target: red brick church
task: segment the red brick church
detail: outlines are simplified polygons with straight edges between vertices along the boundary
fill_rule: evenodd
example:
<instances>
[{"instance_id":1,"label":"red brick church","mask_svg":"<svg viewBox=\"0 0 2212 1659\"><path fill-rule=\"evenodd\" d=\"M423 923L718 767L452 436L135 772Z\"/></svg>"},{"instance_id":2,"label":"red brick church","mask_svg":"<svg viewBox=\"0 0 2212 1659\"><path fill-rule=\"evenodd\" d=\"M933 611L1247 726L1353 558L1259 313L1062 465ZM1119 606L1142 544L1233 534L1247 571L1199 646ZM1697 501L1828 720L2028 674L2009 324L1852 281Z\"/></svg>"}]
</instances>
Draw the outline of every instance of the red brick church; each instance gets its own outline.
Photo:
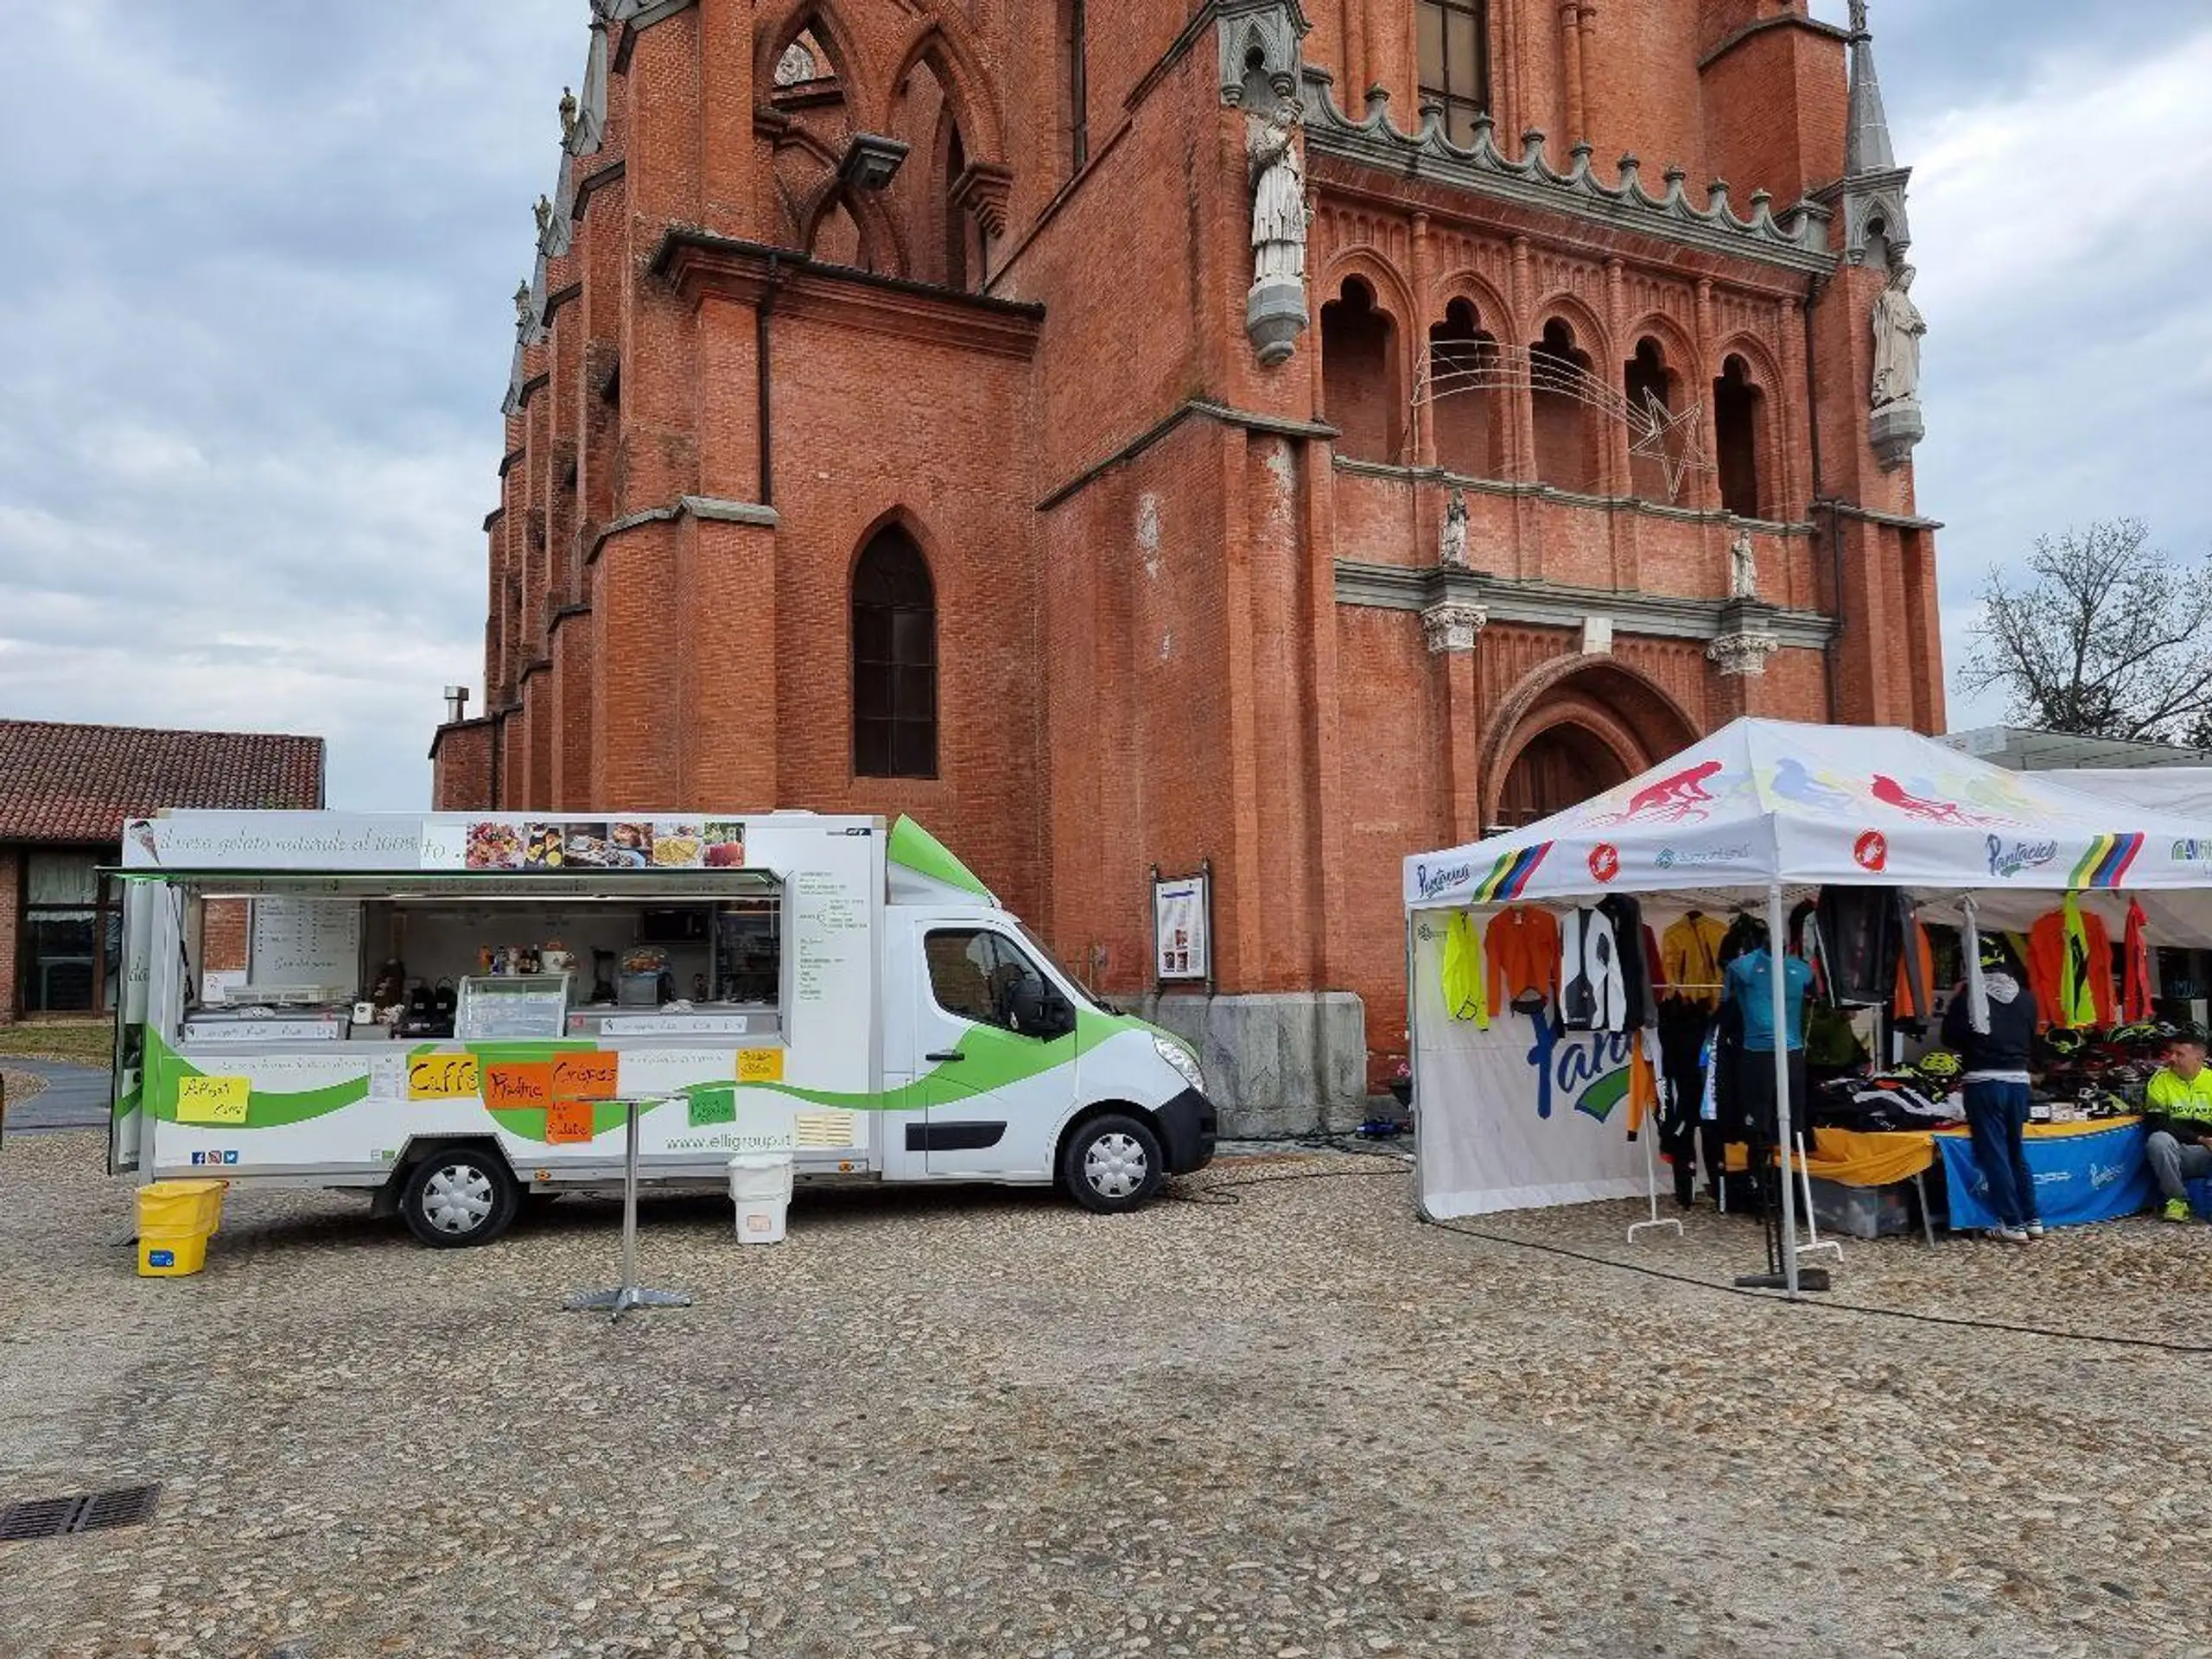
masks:
<instances>
[{"instance_id":1,"label":"red brick church","mask_svg":"<svg viewBox=\"0 0 2212 1659\"><path fill-rule=\"evenodd\" d=\"M1208 1034L1231 1099L1347 1112L1403 1038L1401 856L1539 816L1614 782L1738 714L1942 728L1933 531L1913 495L1921 321L1909 298L1907 172L1892 157L1862 3L1847 30L1810 20L1801 0L594 0L588 62L561 107L562 151L518 310L499 507L490 514L485 710L442 727L433 753L441 807L793 806L917 815L1108 995L1151 989L1150 871L1215 873L1216 996L1166 1016Z\"/></svg>"}]
</instances>

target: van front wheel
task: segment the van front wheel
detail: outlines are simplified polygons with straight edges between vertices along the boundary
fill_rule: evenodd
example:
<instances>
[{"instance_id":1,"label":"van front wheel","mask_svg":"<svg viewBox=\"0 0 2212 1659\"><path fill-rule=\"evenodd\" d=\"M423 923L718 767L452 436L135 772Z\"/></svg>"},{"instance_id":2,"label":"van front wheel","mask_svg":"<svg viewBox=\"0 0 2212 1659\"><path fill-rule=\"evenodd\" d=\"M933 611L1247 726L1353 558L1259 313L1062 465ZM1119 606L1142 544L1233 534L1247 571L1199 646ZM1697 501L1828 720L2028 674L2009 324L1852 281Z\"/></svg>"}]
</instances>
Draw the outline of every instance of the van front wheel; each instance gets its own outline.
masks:
<instances>
[{"instance_id":1,"label":"van front wheel","mask_svg":"<svg viewBox=\"0 0 2212 1659\"><path fill-rule=\"evenodd\" d=\"M1160 1141L1152 1128L1133 1117L1116 1114L1101 1116L1082 1125L1067 1139L1062 1152L1061 1173L1064 1185L1080 1204L1096 1213L1117 1213L1138 1208L1156 1192L1164 1177L1164 1163Z\"/></svg>"},{"instance_id":2,"label":"van front wheel","mask_svg":"<svg viewBox=\"0 0 2212 1659\"><path fill-rule=\"evenodd\" d=\"M499 1154L472 1145L438 1150L416 1165L406 1180L398 1208L416 1239L433 1248L461 1248L489 1243L507 1230L519 1205L518 1189L510 1169Z\"/></svg>"}]
</instances>

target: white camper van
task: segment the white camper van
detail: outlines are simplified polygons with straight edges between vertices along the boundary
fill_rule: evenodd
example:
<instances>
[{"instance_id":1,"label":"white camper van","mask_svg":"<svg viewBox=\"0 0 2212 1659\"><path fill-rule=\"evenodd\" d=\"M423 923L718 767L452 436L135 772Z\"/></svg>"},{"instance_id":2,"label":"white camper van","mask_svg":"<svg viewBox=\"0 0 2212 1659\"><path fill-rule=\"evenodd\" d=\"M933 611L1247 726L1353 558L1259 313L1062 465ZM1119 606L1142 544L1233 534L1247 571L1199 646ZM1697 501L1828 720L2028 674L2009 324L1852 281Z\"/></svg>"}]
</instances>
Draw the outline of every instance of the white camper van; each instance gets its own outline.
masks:
<instances>
[{"instance_id":1,"label":"white camper van","mask_svg":"<svg viewBox=\"0 0 2212 1659\"><path fill-rule=\"evenodd\" d=\"M1217 1122L1197 1060L1185 1043L1094 1000L949 851L912 822L795 813L375 816L179 811L125 826L125 957L110 1167L147 1179L217 1174L234 1183L361 1189L433 1247L483 1244L507 1228L524 1195L609 1184L621 1177L627 1103L639 1103L642 1179L720 1184L734 1154L789 1152L799 1176L1059 1185L1093 1211L1125 1211L1211 1157ZM208 969L209 938L245 928L245 969Z\"/></svg>"}]
</instances>

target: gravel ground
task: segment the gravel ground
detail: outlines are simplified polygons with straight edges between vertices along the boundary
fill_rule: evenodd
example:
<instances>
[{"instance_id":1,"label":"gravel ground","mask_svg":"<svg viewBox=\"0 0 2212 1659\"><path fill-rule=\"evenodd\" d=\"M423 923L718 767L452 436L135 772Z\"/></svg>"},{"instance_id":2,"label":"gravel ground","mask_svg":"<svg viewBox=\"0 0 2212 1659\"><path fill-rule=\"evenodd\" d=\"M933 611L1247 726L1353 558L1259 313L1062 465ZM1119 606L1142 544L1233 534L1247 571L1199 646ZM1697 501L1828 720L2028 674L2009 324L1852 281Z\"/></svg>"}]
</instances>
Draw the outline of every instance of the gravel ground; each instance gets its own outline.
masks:
<instances>
[{"instance_id":1,"label":"gravel ground","mask_svg":"<svg viewBox=\"0 0 2212 1659\"><path fill-rule=\"evenodd\" d=\"M1222 1162L1140 1216L1093 1219L1044 1194L888 1189L802 1193L782 1248L737 1247L725 1202L649 1201L640 1244L645 1282L693 1290L696 1306L608 1324L560 1307L614 1269L617 1206L565 1198L488 1250L433 1254L342 1198L234 1192L205 1275L141 1281L125 1249L128 1189L100 1177L96 1138L61 1133L10 1143L0 1156L0 1497L38 1497L156 1478L168 1486L150 1526L1 1548L0 1654L63 1655L855 1655L1878 1654L2212 1654L2205 1356L1914 1322L1725 1294L1418 1224L1402 1166L1330 1154ZM1850 1247L1835 1294L1866 1305L2212 1343L2202 1306L2212 1232L2140 1221L2017 1249L1895 1240ZM1715 1281L1755 1264L1756 1233L1700 1214L1685 1238L1625 1246L1624 1205L1490 1219L1483 1229Z\"/></svg>"},{"instance_id":2,"label":"gravel ground","mask_svg":"<svg viewBox=\"0 0 2212 1659\"><path fill-rule=\"evenodd\" d=\"M4 1097L9 1105L25 1103L48 1087L44 1078L29 1071L10 1067L0 1067L0 1086L4 1086Z\"/></svg>"}]
</instances>

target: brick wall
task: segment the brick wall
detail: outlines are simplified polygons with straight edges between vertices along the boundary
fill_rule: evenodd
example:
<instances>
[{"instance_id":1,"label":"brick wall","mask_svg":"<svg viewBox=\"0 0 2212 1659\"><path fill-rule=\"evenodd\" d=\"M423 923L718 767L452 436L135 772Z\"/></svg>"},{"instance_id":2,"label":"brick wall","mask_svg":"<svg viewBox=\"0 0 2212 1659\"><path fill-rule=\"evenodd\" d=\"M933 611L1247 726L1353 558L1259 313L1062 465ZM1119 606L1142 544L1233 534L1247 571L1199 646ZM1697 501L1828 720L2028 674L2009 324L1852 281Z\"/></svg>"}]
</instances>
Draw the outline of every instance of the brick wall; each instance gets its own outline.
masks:
<instances>
[{"instance_id":1,"label":"brick wall","mask_svg":"<svg viewBox=\"0 0 2212 1659\"><path fill-rule=\"evenodd\" d=\"M9 1023L19 1017L22 1005L21 970L19 955L23 876L21 851L15 847L0 846L0 972L5 975L4 982L0 982L0 1023Z\"/></svg>"},{"instance_id":2,"label":"brick wall","mask_svg":"<svg viewBox=\"0 0 2212 1659\"><path fill-rule=\"evenodd\" d=\"M487 542L486 711L518 709L443 734L435 773L441 804L490 798L495 749L503 805L686 804L914 813L1044 931L1059 955L1132 993L1147 978L1146 871L1215 864L1221 983L1230 991L1351 988L1367 999L1378 1055L1403 1025L1398 860L1479 833L1525 734L1567 714L1649 760L1739 710L1823 718L1832 671L1847 717L1942 721L1932 537L1913 527L1910 470L1884 474L1865 441L1866 319L1879 276L1847 270L1819 299L1808 352L1801 272L1312 156L1311 327L1289 364L1262 369L1243 333L1250 259L1243 113L1220 105L1213 41L1160 67L1192 8L1182 0L1089 6L1090 163L1071 184L1061 8L855 1L819 21L842 98L794 103L754 84L804 13L705 3L639 33L613 82L603 173L547 290L581 285L524 356L524 378L547 377L507 418L508 466ZM1426 413L1411 405L1429 332L1459 298L1500 343L1524 348L1559 318L1609 388L1644 335L1660 340L1678 399L1707 402L1728 356L1744 357L1758 394L1761 596L1847 617L1837 653L1782 652L1758 682L1723 681L1695 641L1622 635L1611 661L1580 661L1579 632L1492 625L1473 652L1430 654L1417 613L1338 606L1335 562L1430 566L1448 485L1427 465L1525 486L1538 479L1643 502L1471 491L1470 563L1499 578L1711 601L1726 592L1730 536L1714 480L1694 470L1669 503L1656 467L1631 464L1626 429L1510 387ZM1498 130L1545 128L1555 163L1584 136L1602 159L1635 149L1654 186L1667 162L1786 206L1840 167L1844 46L1796 0L1610 0L1602 7L1493 6ZM608 522L698 496L743 503L764 494L756 329L762 284L671 283L652 270L671 226L700 226L803 252L854 132L894 133L912 146L890 191L852 200L852 257L922 284L952 277L951 126L963 159L1012 174L988 291L1044 308L1027 344L946 297L836 302L836 279L802 270L772 314L774 525L662 516L600 539ZM939 776L856 779L851 756L849 573L869 534L895 523L925 550L939 607ZM1311 7L1306 58L1332 71L1340 104L1379 81L1402 125L1414 119L1412 6L1395 0ZM1387 321L1332 341L1320 310L1355 276ZM1871 511L1840 519L1845 580L1835 594L1818 495Z\"/></svg>"}]
</instances>

